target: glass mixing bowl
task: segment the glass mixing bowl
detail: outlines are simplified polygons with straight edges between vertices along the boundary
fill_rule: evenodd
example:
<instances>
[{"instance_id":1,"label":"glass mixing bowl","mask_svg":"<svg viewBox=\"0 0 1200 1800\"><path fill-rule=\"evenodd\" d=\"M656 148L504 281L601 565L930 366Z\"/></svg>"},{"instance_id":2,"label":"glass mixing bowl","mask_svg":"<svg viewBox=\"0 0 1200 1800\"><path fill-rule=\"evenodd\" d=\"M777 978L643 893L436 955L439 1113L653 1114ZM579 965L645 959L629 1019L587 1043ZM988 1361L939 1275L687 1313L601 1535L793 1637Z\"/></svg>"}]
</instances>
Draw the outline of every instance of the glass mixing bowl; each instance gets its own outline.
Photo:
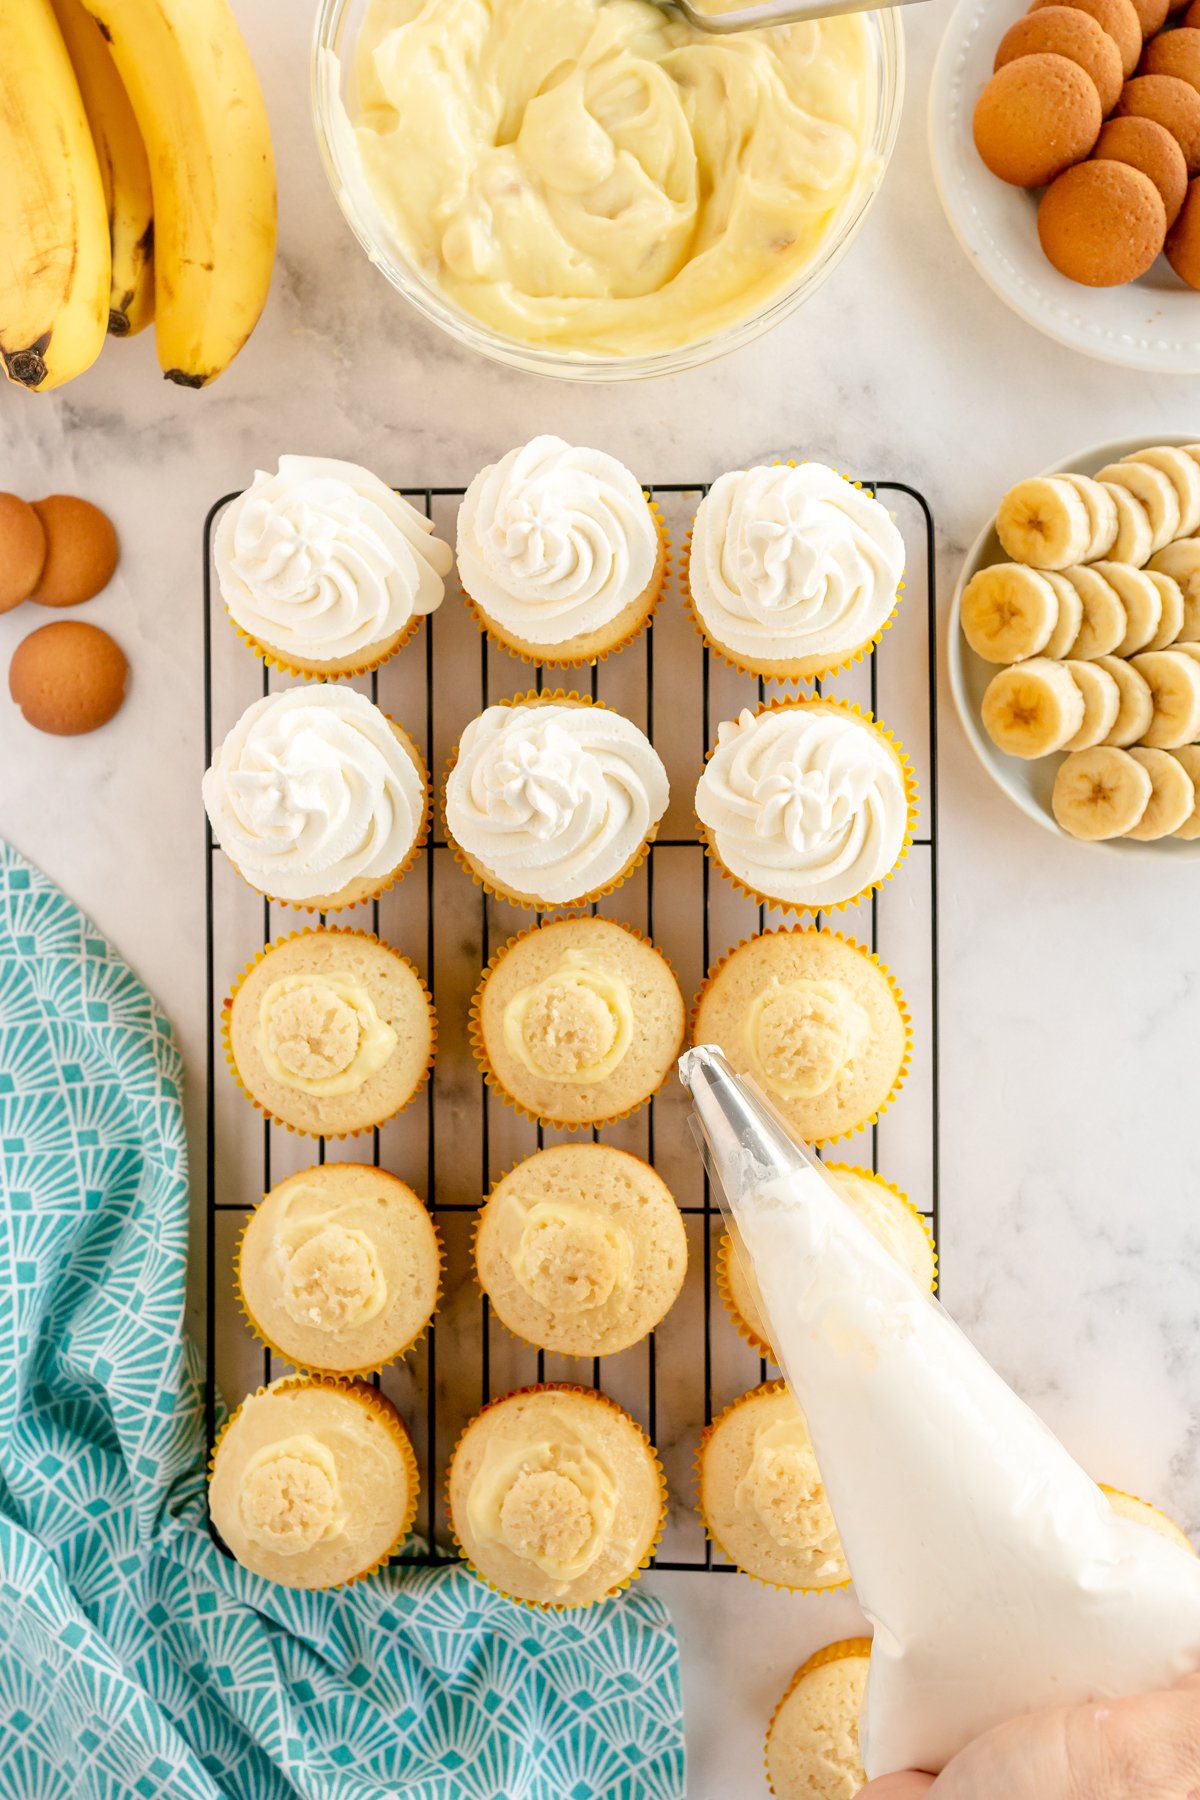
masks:
<instances>
[{"instance_id":1,"label":"glass mixing bowl","mask_svg":"<svg viewBox=\"0 0 1200 1800\"><path fill-rule=\"evenodd\" d=\"M905 59L902 20L897 7L865 15L872 58L873 117L866 141L867 173L813 261L772 299L735 324L673 348L624 358L529 344L498 331L462 310L421 275L396 243L364 179L352 138L348 142L344 110L350 101L354 47L369 0L320 0L313 43L312 102L320 151L338 203L369 258L425 317L466 345L495 360L532 373L584 381L637 379L673 373L716 359L758 337L798 309L831 273L855 238L882 183L897 135L903 96Z\"/></svg>"}]
</instances>

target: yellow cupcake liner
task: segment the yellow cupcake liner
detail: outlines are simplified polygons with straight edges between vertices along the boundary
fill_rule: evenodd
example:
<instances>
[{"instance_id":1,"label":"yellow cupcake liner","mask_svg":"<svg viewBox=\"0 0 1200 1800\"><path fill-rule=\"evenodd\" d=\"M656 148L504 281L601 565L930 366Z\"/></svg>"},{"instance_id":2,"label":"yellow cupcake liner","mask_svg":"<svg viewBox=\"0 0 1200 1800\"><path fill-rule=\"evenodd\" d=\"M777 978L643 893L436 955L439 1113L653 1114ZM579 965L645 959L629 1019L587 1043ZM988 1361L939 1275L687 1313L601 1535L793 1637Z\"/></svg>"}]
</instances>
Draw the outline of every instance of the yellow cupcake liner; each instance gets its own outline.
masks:
<instances>
[{"instance_id":1,"label":"yellow cupcake liner","mask_svg":"<svg viewBox=\"0 0 1200 1800\"><path fill-rule=\"evenodd\" d=\"M226 607L226 616L236 634L266 666L308 681L348 681L374 672L398 655L414 637L428 615L414 614L388 649L379 655L348 667L322 671L307 669L288 661L282 652L269 648L236 622Z\"/></svg>"},{"instance_id":2,"label":"yellow cupcake liner","mask_svg":"<svg viewBox=\"0 0 1200 1800\"><path fill-rule=\"evenodd\" d=\"M443 1280L446 1264L445 1248L435 1220L429 1215L436 1249L437 1271L434 1307L419 1330L389 1357L348 1370L331 1370L300 1360L269 1337L253 1314L244 1293L241 1280L241 1264L244 1242L254 1216L252 1212L239 1233L235 1249L232 1286L238 1307L253 1337L277 1359L300 1375L353 1381L365 1380L403 1359L424 1340L437 1317L443 1297ZM314 1176L323 1168L361 1167L357 1164L343 1165L325 1163L297 1173ZM415 1191L402 1183L418 1204L424 1205Z\"/></svg>"},{"instance_id":3,"label":"yellow cupcake liner","mask_svg":"<svg viewBox=\"0 0 1200 1800\"><path fill-rule=\"evenodd\" d=\"M370 1577L386 1565L403 1547L411 1535L417 1514L420 1491L419 1468L407 1429L398 1410L390 1400L371 1385L352 1378L318 1374L297 1374L260 1386L246 1399L255 1398L269 1391L284 1392L302 1388L320 1387L345 1393L377 1418L386 1427L401 1453L408 1487L405 1514L399 1534L381 1555L342 1582L309 1591L338 1591ZM217 1433L208 1461L208 1478L211 1483L222 1443L246 1404L245 1399L228 1417Z\"/></svg>"},{"instance_id":4,"label":"yellow cupcake liner","mask_svg":"<svg viewBox=\"0 0 1200 1800\"><path fill-rule=\"evenodd\" d=\"M473 1575L491 1590L512 1603L543 1612L578 1612L606 1602L629 1588L652 1561L665 1529L669 1499L665 1473L655 1447L648 1435L627 1410L599 1390L574 1383L543 1382L526 1385L490 1401L463 1427L448 1463L445 1481L445 1504L451 1538L461 1560ZM603 1404L635 1428L650 1456L656 1473L660 1497L659 1519L652 1539L642 1558L625 1578L594 1599L580 1602L547 1602L531 1601L509 1593L492 1580L472 1562L456 1531L451 1502L451 1486L455 1460L468 1433L487 1413L513 1399L543 1392L553 1392L580 1395Z\"/></svg>"},{"instance_id":5,"label":"yellow cupcake liner","mask_svg":"<svg viewBox=\"0 0 1200 1800\"><path fill-rule=\"evenodd\" d=\"M673 553L670 536L658 504L647 496L647 501L654 518L662 549L662 555L653 594L636 624L613 643L589 654L540 654L521 648L504 638L488 620L480 605L459 581L459 591L481 633L506 654L528 666L560 669L593 667L631 645L652 626L654 617L670 579Z\"/></svg>"},{"instance_id":6,"label":"yellow cupcake liner","mask_svg":"<svg viewBox=\"0 0 1200 1800\"><path fill-rule=\"evenodd\" d=\"M1173 1518L1154 1503L1147 1501L1143 1497L1100 1481L1097 1485L1106 1497L1125 1499L1147 1508L1179 1535L1194 1556L1200 1555L1188 1534L1183 1529Z\"/></svg>"},{"instance_id":7,"label":"yellow cupcake liner","mask_svg":"<svg viewBox=\"0 0 1200 1800\"><path fill-rule=\"evenodd\" d=\"M616 892L646 859L658 833L659 823L655 824L633 858L607 883L564 902L547 902L506 889L481 872L456 842L448 825L446 799L448 782L457 762L460 744L456 743L447 759L440 788L442 821L448 845L459 868L486 894L527 911L543 913L588 905ZM557 688L549 691L528 691L488 704L509 707L533 703L565 703L613 711L603 703L572 689Z\"/></svg>"},{"instance_id":8,"label":"yellow cupcake liner","mask_svg":"<svg viewBox=\"0 0 1200 1800\"><path fill-rule=\"evenodd\" d=\"M745 1403L763 1396L789 1391L785 1380L777 1379L761 1383L734 1399L704 1428L698 1441L693 1461L697 1498L695 1510L702 1523L706 1537L727 1561L750 1580L775 1591L796 1593L820 1598L849 1589L853 1578L849 1575L842 1581L815 1586L791 1585L760 1576L745 1568L725 1547L712 1529L703 1504L703 1461L706 1448L720 1426Z\"/></svg>"},{"instance_id":9,"label":"yellow cupcake liner","mask_svg":"<svg viewBox=\"0 0 1200 1800\"><path fill-rule=\"evenodd\" d=\"M792 935L833 938L854 950L874 964L886 980L904 1028L904 1051L898 1071L888 1092L873 1111L841 1130L803 1140L815 1149L829 1146L854 1135L857 1131L874 1124L893 1103L904 1085L911 1067L913 1044L912 1019L900 987L890 969L877 954L844 933L831 928L795 924L752 935L742 939L711 967L696 994L689 1020L689 1036L695 1044L699 1008L704 997L725 967L746 946L761 939Z\"/></svg>"},{"instance_id":10,"label":"yellow cupcake liner","mask_svg":"<svg viewBox=\"0 0 1200 1800\"><path fill-rule=\"evenodd\" d=\"M272 1122L297 1135L327 1141L357 1137L381 1128L407 1110L425 1089L431 1077L438 1050L438 1020L433 998L427 983L411 959L376 934L347 926L308 926L272 940L254 955L239 974L221 1010L221 1043L224 1059L239 1089L257 1110ZM379 945L407 967L417 980L426 1003L430 1026L430 1051L425 1067L410 1095L394 1109L371 1123L339 1131L313 1132L280 1117L253 1094L243 1081L232 1047L232 1015L238 994L247 977L271 952L285 943L308 936L321 936L340 935L365 939Z\"/></svg>"},{"instance_id":11,"label":"yellow cupcake liner","mask_svg":"<svg viewBox=\"0 0 1200 1800\"><path fill-rule=\"evenodd\" d=\"M570 913L529 927L511 937L490 956L472 997L468 1017L468 1037L473 1056L487 1087L515 1112L536 1124L572 1131L611 1125L630 1117L651 1101L661 1091L686 1041L687 1033L686 1007L684 1028L679 1045L667 1069L653 1089L631 1105L614 1113L583 1121L568 1121L535 1112L511 1094L495 1072L485 1046L481 1020L482 1002L487 984L501 961L515 946L545 928L579 919L591 919L591 914ZM616 926L660 956L678 987L678 977L670 960L645 932L624 922L605 918L602 923Z\"/></svg>"},{"instance_id":12,"label":"yellow cupcake liner","mask_svg":"<svg viewBox=\"0 0 1200 1800\"><path fill-rule=\"evenodd\" d=\"M771 712L812 708L837 711L854 716L885 740L900 765L905 793L907 814L905 835L893 865L884 875L844 900L815 903L787 901L753 887L731 872L721 859L710 830L696 817L698 835L712 864L730 885L757 904L776 910L802 915L841 912L857 905L891 881L906 859L914 838L918 813L919 797L909 758L896 736L869 712L848 701L820 696L807 696L796 698L777 698L762 703L752 715L757 718ZM705 768L718 747L715 739L705 756Z\"/></svg>"},{"instance_id":13,"label":"yellow cupcake liner","mask_svg":"<svg viewBox=\"0 0 1200 1800\"><path fill-rule=\"evenodd\" d=\"M820 1668L844 1660L863 1657L869 1658L872 1650L872 1638L862 1637L835 1642L814 1653L797 1669L775 1707L768 1724L763 1754L768 1787L772 1795L778 1793L770 1779L769 1758L772 1735L783 1708L802 1681Z\"/></svg>"}]
</instances>

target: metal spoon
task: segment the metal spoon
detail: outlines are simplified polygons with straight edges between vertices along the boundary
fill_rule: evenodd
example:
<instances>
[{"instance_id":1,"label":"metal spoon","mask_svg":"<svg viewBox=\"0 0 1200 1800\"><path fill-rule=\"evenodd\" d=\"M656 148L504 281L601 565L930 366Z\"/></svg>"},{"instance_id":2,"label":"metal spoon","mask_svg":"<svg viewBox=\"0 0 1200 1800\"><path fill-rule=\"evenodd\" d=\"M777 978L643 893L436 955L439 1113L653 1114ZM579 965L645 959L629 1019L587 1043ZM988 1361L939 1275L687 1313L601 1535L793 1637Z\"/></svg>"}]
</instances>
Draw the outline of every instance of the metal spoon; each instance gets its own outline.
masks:
<instances>
[{"instance_id":1,"label":"metal spoon","mask_svg":"<svg viewBox=\"0 0 1200 1800\"><path fill-rule=\"evenodd\" d=\"M680 13L696 29L715 34L726 34L753 29L819 19L854 12L888 9L892 6L915 4L918 0L848 0L766 0L762 3L716 13L703 11L690 0L652 0L663 9Z\"/></svg>"}]
</instances>

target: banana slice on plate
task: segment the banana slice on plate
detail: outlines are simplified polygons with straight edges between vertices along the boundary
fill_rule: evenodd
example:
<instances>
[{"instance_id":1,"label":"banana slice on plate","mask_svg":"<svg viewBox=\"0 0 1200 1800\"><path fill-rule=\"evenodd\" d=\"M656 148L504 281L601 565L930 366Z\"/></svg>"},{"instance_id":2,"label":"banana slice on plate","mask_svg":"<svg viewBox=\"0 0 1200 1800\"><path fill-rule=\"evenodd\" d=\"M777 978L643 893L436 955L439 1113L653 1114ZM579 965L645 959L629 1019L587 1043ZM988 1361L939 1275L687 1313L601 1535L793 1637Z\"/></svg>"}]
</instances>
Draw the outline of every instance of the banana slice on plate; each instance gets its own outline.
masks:
<instances>
[{"instance_id":1,"label":"banana slice on plate","mask_svg":"<svg viewBox=\"0 0 1200 1800\"><path fill-rule=\"evenodd\" d=\"M1154 549L1154 535L1149 515L1145 507L1126 485L1106 482L1105 486L1114 499L1118 516L1118 534L1106 554L1112 560L1142 567L1148 562Z\"/></svg>"},{"instance_id":2,"label":"banana slice on plate","mask_svg":"<svg viewBox=\"0 0 1200 1800\"><path fill-rule=\"evenodd\" d=\"M1056 773L1051 802L1054 816L1061 828L1070 835L1083 841L1100 841L1128 835L1144 815L1152 794L1152 780L1148 771L1126 749L1100 746L1066 756Z\"/></svg>"},{"instance_id":3,"label":"banana slice on plate","mask_svg":"<svg viewBox=\"0 0 1200 1800\"><path fill-rule=\"evenodd\" d=\"M1146 573L1158 590L1162 606L1159 626L1153 637L1143 648L1156 651L1174 644L1182 634L1186 619L1186 608L1181 588L1173 578L1160 572L1148 569Z\"/></svg>"},{"instance_id":4,"label":"banana slice on plate","mask_svg":"<svg viewBox=\"0 0 1200 1800\"><path fill-rule=\"evenodd\" d=\"M1130 666L1145 679L1151 690L1154 711L1151 723L1140 741L1148 747L1167 750L1194 743L1200 738L1200 661L1168 649L1162 651L1145 653L1130 659Z\"/></svg>"},{"instance_id":5,"label":"banana slice on plate","mask_svg":"<svg viewBox=\"0 0 1200 1800\"><path fill-rule=\"evenodd\" d=\"M1008 665L1039 654L1050 638L1059 615L1055 590L1040 573L1017 562L986 567L974 576L963 593L961 603L961 624L970 647L985 661Z\"/></svg>"},{"instance_id":6,"label":"banana slice on plate","mask_svg":"<svg viewBox=\"0 0 1200 1800\"><path fill-rule=\"evenodd\" d=\"M1122 752L1142 766L1151 783L1151 793L1140 819L1123 834L1138 841L1152 841L1175 834L1192 817L1196 802L1195 784L1178 758L1163 749L1141 747Z\"/></svg>"},{"instance_id":7,"label":"banana slice on plate","mask_svg":"<svg viewBox=\"0 0 1200 1800\"><path fill-rule=\"evenodd\" d=\"M1140 741L1152 722L1154 711L1153 698L1149 684L1128 662L1117 656L1107 656L1084 666L1107 671L1119 689L1119 705L1117 715L1104 742L1110 746L1125 748Z\"/></svg>"},{"instance_id":8,"label":"banana slice on plate","mask_svg":"<svg viewBox=\"0 0 1200 1800\"><path fill-rule=\"evenodd\" d=\"M996 530L1006 553L1016 561L1038 569L1062 570L1085 559L1093 541L1092 518L1079 489L1063 477L1044 477L1021 481L1003 498L997 515Z\"/></svg>"},{"instance_id":9,"label":"banana slice on plate","mask_svg":"<svg viewBox=\"0 0 1200 1800\"><path fill-rule=\"evenodd\" d=\"M993 677L982 699L982 722L996 746L1006 753L1025 760L1041 757L1063 749L1085 723L1085 700L1066 665L1041 657L1003 669Z\"/></svg>"},{"instance_id":10,"label":"banana slice on plate","mask_svg":"<svg viewBox=\"0 0 1200 1800\"><path fill-rule=\"evenodd\" d=\"M1177 827L1172 835L1182 840L1192 840L1200 837L1200 746L1194 745L1181 748L1173 753L1192 781L1196 795L1192 813Z\"/></svg>"},{"instance_id":11,"label":"banana slice on plate","mask_svg":"<svg viewBox=\"0 0 1200 1800\"><path fill-rule=\"evenodd\" d=\"M1041 571L1041 577L1053 588L1058 604L1058 616L1050 636L1041 654L1053 660L1065 659L1070 654L1083 622L1083 604L1078 592L1062 573L1055 571Z\"/></svg>"},{"instance_id":12,"label":"banana slice on plate","mask_svg":"<svg viewBox=\"0 0 1200 1800\"><path fill-rule=\"evenodd\" d=\"M1200 642L1184 640L1180 639L1169 647L1177 653L1187 656L1200 662Z\"/></svg>"},{"instance_id":13,"label":"banana slice on plate","mask_svg":"<svg viewBox=\"0 0 1200 1800\"><path fill-rule=\"evenodd\" d=\"M1076 589L1083 605L1083 621L1069 655L1075 660L1091 660L1114 653L1126 635L1128 626L1125 608L1114 586L1089 565L1064 570L1065 577Z\"/></svg>"},{"instance_id":14,"label":"banana slice on plate","mask_svg":"<svg viewBox=\"0 0 1200 1800\"><path fill-rule=\"evenodd\" d=\"M1175 484L1162 470L1138 459L1109 464L1098 472L1096 480L1128 491L1145 508L1152 531L1152 551L1160 550L1180 535L1181 508ZM1125 560L1117 553L1113 560Z\"/></svg>"},{"instance_id":15,"label":"banana slice on plate","mask_svg":"<svg viewBox=\"0 0 1200 1800\"><path fill-rule=\"evenodd\" d=\"M1071 484L1083 499L1091 523L1092 535L1088 550L1081 560L1091 562L1108 555L1117 536L1119 524L1116 502L1108 489L1091 477L1075 474L1063 474L1061 479ZM1200 463L1196 471L1200 476Z\"/></svg>"},{"instance_id":16,"label":"banana slice on plate","mask_svg":"<svg viewBox=\"0 0 1200 1800\"><path fill-rule=\"evenodd\" d=\"M1163 611L1162 594L1153 579L1142 570L1125 564L1101 560L1090 567L1113 587L1125 608L1127 623L1125 635L1111 653L1126 658L1149 646L1159 630Z\"/></svg>"},{"instance_id":17,"label":"banana slice on plate","mask_svg":"<svg viewBox=\"0 0 1200 1800\"><path fill-rule=\"evenodd\" d=\"M1119 460L1125 463L1141 462L1158 469L1170 479L1175 488L1180 507L1180 520L1177 537L1189 537L1200 528L1200 463L1183 449L1167 446L1160 446L1134 453Z\"/></svg>"},{"instance_id":18,"label":"banana slice on plate","mask_svg":"<svg viewBox=\"0 0 1200 1800\"><path fill-rule=\"evenodd\" d=\"M1070 673L1084 700L1084 719L1077 732L1063 747L1068 752L1086 749L1107 742L1119 715L1121 706L1121 689L1112 674L1094 662L1067 660L1061 666Z\"/></svg>"},{"instance_id":19,"label":"banana slice on plate","mask_svg":"<svg viewBox=\"0 0 1200 1800\"><path fill-rule=\"evenodd\" d=\"M1174 580L1181 589L1184 606L1184 616L1179 635L1191 641L1200 640L1200 539L1184 538L1156 553L1150 560L1148 568L1151 573L1159 573Z\"/></svg>"}]
</instances>

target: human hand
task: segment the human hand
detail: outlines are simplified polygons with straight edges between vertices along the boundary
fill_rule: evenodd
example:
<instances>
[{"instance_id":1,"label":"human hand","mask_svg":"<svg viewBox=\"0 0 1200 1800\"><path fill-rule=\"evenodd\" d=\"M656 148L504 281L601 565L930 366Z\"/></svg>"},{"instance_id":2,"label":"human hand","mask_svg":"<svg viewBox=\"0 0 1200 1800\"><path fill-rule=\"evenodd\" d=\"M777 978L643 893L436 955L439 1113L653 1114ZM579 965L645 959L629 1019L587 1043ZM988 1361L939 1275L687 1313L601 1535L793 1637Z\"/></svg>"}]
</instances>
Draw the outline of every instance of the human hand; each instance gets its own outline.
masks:
<instances>
[{"instance_id":1,"label":"human hand","mask_svg":"<svg viewBox=\"0 0 1200 1800\"><path fill-rule=\"evenodd\" d=\"M1000 1725L967 1747L936 1779L926 1774L894 1774L867 1785L859 1800L995 1800L1200 1800L1200 1676L1193 1676L1171 1690L1112 1702L1044 1711Z\"/></svg>"}]
</instances>

